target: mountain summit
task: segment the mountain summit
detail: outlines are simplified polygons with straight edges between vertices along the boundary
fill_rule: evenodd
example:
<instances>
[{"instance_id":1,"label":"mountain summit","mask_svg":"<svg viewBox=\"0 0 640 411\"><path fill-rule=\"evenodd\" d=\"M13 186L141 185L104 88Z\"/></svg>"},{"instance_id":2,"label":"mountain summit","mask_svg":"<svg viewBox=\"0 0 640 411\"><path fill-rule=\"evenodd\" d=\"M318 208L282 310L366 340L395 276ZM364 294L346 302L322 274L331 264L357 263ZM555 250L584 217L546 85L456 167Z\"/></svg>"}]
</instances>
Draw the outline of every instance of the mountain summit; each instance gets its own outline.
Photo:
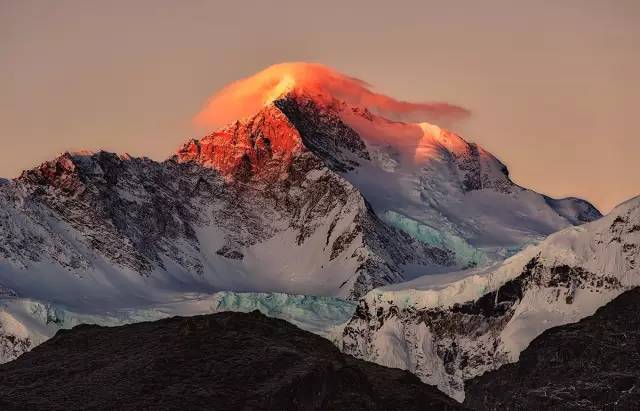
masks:
<instances>
[{"instance_id":1,"label":"mountain summit","mask_svg":"<svg viewBox=\"0 0 640 411\"><path fill-rule=\"evenodd\" d=\"M511 181L506 166L485 150L450 131L426 122L416 123L394 121L399 116L418 113L424 116L459 116L469 113L461 108L441 103L407 103L372 92L367 84L319 65L292 63L271 67L256 75L233 84L214 96L196 119L203 124L208 116L216 116L221 105L236 106L236 114L252 114L202 139L189 142L178 154L179 161L195 161L227 173L229 167L243 175L262 171L267 162L276 162L282 172L297 150L310 151L359 190L373 207L378 216L390 224L414 234L433 245L456 248L467 264L476 264L492 257L484 254L500 253L538 239L561 228L594 220L602 215L590 204L577 198L554 200L518 186Z\"/></svg>"},{"instance_id":2,"label":"mountain summit","mask_svg":"<svg viewBox=\"0 0 640 411\"><path fill-rule=\"evenodd\" d=\"M253 116L265 106L290 93L303 93L313 96L314 100L329 102L339 100L351 107L358 107L381 115L392 120L433 121L440 119L456 119L468 116L470 112L462 107L440 102L428 102L416 103L397 100L392 97L373 91L371 85L359 79L341 73L322 64L299 62L292 62L273 65L251 76L234 82L213 95L194 120L196 124L210 128L217 128L240 119Z\"/></svg>"},{"instance_id":3,"label":"mountain summit","mask_svg":"<svg viewBox=\"0 0 640 411\"><path fill-rule=\"evenodd\" d=\"M138 306L172 300L188 293L209 293L221 290L295 293L356 299L376 287L411 279L420 275L453 271L497 260L554 231L601 216L589 203L578 199L554 200L511 183L506 167L489 152L451 132L429 123L408 123L389 120L401 114L462 115L467 111L444 104L403 102L372 92L367 84L318 65L269 68L255 78L232 84L211 101L198 118L205 119L211 113L241 115L205 137L188 141L168 160L161 162L104 152L66 153L0 185L0 286L14 294L62 304L80 311Z\"/></svg>"}]
</instances>

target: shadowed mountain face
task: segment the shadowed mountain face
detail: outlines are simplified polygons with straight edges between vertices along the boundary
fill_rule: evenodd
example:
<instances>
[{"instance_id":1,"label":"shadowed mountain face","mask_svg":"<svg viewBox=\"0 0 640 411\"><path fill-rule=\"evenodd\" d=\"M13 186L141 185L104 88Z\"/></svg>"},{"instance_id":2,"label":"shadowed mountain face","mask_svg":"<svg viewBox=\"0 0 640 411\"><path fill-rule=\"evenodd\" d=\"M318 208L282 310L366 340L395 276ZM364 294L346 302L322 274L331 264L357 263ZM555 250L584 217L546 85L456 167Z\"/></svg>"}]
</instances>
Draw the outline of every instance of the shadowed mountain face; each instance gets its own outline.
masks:
<instances>
[{"instance_id":1,"label":"shadowed mountain face","mask_svg":"<svg viewBox=\"0 0 640 411\"><path fill-rule=\"evenodd\" d=\"M176 317L164 320L110 328L82 325L68 331L60 331L55 337L14 361L0 366L0 409L157 409L278 410L454 410L463 408L431 386L422 384L416 377L404 371L386 368L341 354L329 341L300 329L284 321L265 317L257 312L247 314L226 313L186 318Z\"/></svg>"},{"instance_id":2,"label":"shadowed mountain face","mask_svg":"<svg viewBox=\"0 0 640 411\"><path fill-rule=\"evenodd\" d=\"M576 323L549 329L534 340L527 349L523 351L517 363L506 365L495 371L484 374L467 382L465 404L478 410L531 409L577 410L600 410L607 409L626 410L637 409L640 399L640 287L622 294L591 316Z\"/></svg>"}]
</instances>

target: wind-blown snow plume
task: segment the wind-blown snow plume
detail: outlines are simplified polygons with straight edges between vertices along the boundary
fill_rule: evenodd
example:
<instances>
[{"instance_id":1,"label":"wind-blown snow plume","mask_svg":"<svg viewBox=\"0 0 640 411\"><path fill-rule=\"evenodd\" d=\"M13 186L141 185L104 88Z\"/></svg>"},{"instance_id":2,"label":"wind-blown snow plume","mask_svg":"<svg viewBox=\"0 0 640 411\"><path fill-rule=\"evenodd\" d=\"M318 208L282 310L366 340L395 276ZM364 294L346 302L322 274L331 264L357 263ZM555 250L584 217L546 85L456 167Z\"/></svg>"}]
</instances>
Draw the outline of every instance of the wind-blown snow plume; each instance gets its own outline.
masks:
<instances>
[{"instance_id":1,"label":"wind-blown snow plume","mask_svg":"<svg viewBox=\"0 0 640 411\"><path fill-rule=\"evenodd\" d=\"M467 117L471 113L464 108L442 102L428 102L416 103L397 100L391 97L372 91L369 84L359 79L345 75L320 64L298 62L273 65L254 75L232 83L211 97L206 105L194 119L195 124L202 127L218 127L241 118L254 114L262 107L287 91L302 90L312 93L327 95L344 101L351 106L366 108L391 120L430 121L441 119L455 119Z\"/></svg>"}]
</instances>

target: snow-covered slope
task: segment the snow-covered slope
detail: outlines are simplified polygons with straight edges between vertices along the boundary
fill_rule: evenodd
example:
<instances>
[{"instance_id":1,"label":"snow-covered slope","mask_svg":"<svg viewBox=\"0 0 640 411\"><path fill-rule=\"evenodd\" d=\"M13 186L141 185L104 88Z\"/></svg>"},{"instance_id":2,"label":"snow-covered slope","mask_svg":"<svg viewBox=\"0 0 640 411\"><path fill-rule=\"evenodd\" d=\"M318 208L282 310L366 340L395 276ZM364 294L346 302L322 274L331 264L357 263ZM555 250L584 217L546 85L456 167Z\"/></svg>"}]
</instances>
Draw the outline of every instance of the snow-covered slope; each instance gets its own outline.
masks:
<instances>
[{"instance_id":1,"label":"snow-covered slope","mask_svg":"<svg viewBox=\"0 0 640 411\"><path fill-rule=\"evenodd\" d=\"M623 293L597 310L594 314L577 322L548 329L532 341L527 348L520 353L520 358L516 363L504 365L497 369L465 382L465 405L471 409L489 411L538 409L572 411L637 410L640 400L640 392L637 388L640 375L640 286Z\"/></svg>"},{"instance_id":2,"label":"snow-covered slope","mask_svg":"<svg viewBox=\"0 0 640 411\"><path fill-rule=\"evenodd\" d=\"M372 115L366 116L350 113L346 119L376 153L376 160L356 173L350 173L346 177L360 189L380 214L399 224L414 224L434 229L450 241L465 241L469 246L490 252L496 248L518 247L570 225L583 223L601 217L596 209L585 201L574 199L554 200L516 185L510 180L507 167L487 151L475 144L469 143L454 133L429 123L411 124L391 122Z\"/></svg>"},{"instance_id":3,"label":"snow-covered slope","mask_svg":"<svg viewBox=\"0 0 640 411\"><path fill-rule=\"evenodd\" d=\"M293 90L284 98L273 101L298 129L307 146L313 149L361 192L377 214L386 222L427 244L455 250L458 264L469 266L482 264L494 259L500 259L526 244L540 240L549 234L569 226L595 220L602 215L588 202L574 198L555 200L514 184L510 179L506 166L488 152L477 145L466 141L454 133L429 123L406 123L390 121L363 108L351 106L328 95ZM327 141L336 143L327 147ZM335 134L336 129L346 130Z\"/></svg>"},{"instance_id":4,"label":"snow-covered slope","mask_svg":"<svg viewBox=\"0 0 640 411\"><path fill-rule=\"evenodd\" d=\"M551 235L541 243L527 248L502 263L480 270L419 278L411 282L373 290L362 299L356 312L344 331L343 348L347 353L385 365L407 369L415 373L425 382L438 385L444 392L460 400L464 397L464 380L518 359L519 353L538 335L548 328L577 321L589 315L627 289L640 285L640 196L622 204L602 219L576 227L571 227Z\"/></svg>"}]
</instances>

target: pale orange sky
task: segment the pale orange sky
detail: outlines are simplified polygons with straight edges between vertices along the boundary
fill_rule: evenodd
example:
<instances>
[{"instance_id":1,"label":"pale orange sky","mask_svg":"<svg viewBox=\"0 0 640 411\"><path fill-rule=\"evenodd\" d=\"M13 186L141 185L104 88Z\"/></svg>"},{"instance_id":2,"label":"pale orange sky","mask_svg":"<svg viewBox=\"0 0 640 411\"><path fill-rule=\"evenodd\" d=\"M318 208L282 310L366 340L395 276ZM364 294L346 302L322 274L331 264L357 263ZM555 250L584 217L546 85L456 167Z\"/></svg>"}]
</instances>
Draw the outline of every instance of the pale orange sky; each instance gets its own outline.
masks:
<instances>
[{"instance_id":1,"label":"pale orange sky","mask_svg":"<svg viewBox=\"0 0 640 411\"><path fill-rule=\"evenodd\" d=\"M270 65L287 61L316 61L373 84L376 90L403 100L451 102L471 110L473 116L455 128L468 140L479 143L507 164L517 183L556 197L572 195L588 199L604 211L640 192L640 142L634 122L640 102L640 0L436 1L232 1L52 1L0 0L0 176L10 177L65 150L104 149L165 159L194 132L191 120L211 95L229 82L254 73Z\"/></svg>"}]
</instances>

